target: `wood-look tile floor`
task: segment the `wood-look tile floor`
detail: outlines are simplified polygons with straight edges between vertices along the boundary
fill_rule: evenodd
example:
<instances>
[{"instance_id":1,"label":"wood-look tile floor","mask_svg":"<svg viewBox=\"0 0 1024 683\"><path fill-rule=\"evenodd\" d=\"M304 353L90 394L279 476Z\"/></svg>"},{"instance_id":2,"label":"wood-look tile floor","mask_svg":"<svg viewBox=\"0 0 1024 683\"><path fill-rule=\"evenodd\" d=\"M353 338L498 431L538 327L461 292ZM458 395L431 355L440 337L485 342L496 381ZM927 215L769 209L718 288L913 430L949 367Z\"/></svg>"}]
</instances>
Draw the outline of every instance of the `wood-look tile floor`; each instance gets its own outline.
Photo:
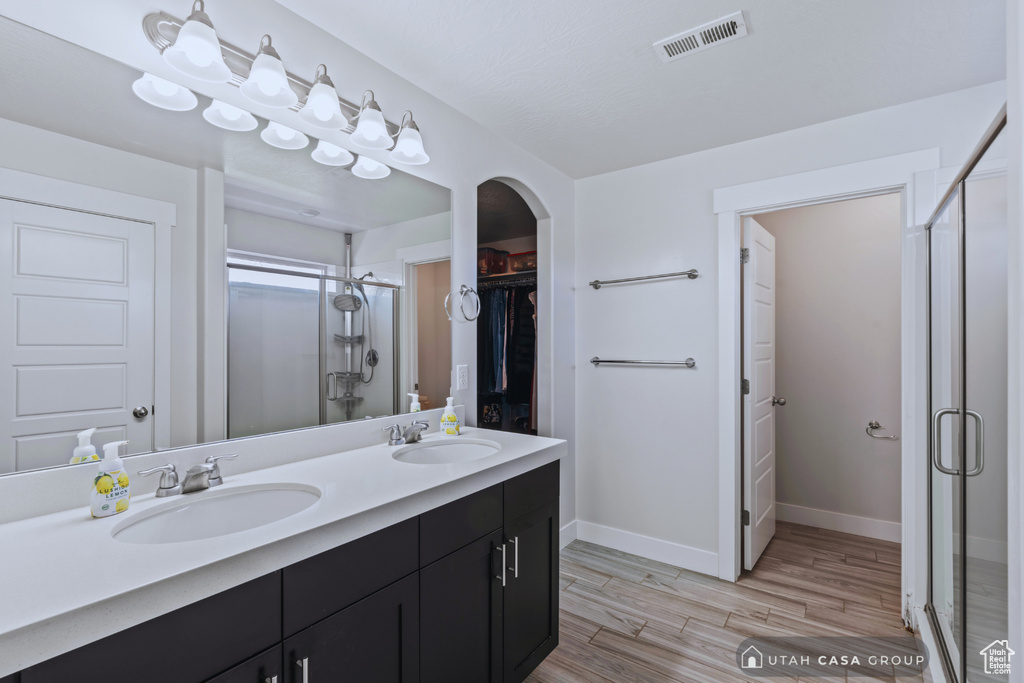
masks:
<instances>
[{"instance_id":1,"label":"wood-look tile floor","mask_svg":"<svg viewBox=\"0 0 1024 683\"><path fill-rule=\"evenodd\" d=\"M643 683L759 681L770 679L745 679L735 665L735 649L746 638L756 636L893 636L906 635L900 615L900 544L780 522L777 532L753 571L744 573L736 584L586 542L575 541L560 552L560 645L528 679L526 683ZM926 677L898 678L898 682L931 680Z\"/></svg>"}]
</instances>

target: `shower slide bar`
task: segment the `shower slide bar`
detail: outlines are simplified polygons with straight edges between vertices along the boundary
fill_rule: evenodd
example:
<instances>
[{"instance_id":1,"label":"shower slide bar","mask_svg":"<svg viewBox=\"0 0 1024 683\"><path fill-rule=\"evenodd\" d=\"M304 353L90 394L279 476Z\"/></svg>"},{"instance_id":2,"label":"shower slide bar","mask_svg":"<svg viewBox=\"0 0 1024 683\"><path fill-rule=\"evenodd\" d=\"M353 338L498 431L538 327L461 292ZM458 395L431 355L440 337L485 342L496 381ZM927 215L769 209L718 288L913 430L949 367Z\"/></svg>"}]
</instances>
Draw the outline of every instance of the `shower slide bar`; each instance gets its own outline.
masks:
<instances>
[{"instance_id":1,"label":"shower slide bar","mask_svg":"<svg viewBox=\"0 0 1024 683\"><path fill-rule=\"evenodd\" d=\"M596 356L589 360L596 367L602 364L619 364L642 365L674 366L691 368L695 367L696 363L692 357L681 361L649 360L618 360L602 359Z\"/></svg>"},{"instance_id":2,"label":"shower slide bar","mask_svg":"<svg viewBox=\"0 0 1024 683\"><path fill-rule=\"evenodd\" d=\"M610 280L594 280L588 284L596 290L603 285L660 279L684 276L691 280L698 278L699 274L698 269L692 269L685 271L647 276Z\"/></svg>"}]
</instances>

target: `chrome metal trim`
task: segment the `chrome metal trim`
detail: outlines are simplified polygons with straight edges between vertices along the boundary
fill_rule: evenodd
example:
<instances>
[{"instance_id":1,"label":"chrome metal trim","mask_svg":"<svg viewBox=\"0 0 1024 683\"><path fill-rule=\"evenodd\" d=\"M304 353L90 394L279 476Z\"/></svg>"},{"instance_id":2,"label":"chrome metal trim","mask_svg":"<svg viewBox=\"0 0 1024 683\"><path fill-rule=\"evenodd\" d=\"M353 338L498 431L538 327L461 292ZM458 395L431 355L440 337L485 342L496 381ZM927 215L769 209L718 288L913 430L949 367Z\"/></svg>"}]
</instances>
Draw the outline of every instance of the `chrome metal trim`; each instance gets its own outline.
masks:
<instances>
[{"instance_id":1,"label":"chrome metal trim","mask_svg":"<svg viewBox=\"0 0 1024 683\"><path fill-rule=\"evenodd\" d=\"M602 364L624 364L647 365L670 366L678 366L690 368L695 367L696 363L692 357L681 361L651 360L620 360L602 359L595 356L589 360L595 366Z\"/></svg>"},{"instance_id":2,"label":"chrome metal trim","mask_svg":"<svg viewBox=\"0 0 1024 683\"><path fill-rule=\"evenodd\" d=\"M965 472L965 476L977 476L984 470L984 462L985 446L984 439L985 429L984 420L981 414L972 410L965 410L967 415L974 418L976 422L976 467Z\"/></svg>"},{"instance_id":3,"label":"chrome metal trim","mask_svg":"<svg viewBox=\"0 0 1024 683\"><path fill-rule=\"evenodd\" d=\"M932 417L932 457L933 465L942 473L955 476L960 474L959 469L949 469L942 465L941 460L941 418L945 415L959 415L959 410L952 408L946 408L935 411Z\"/></svg>"},{"instance_id":4,"label":"chrome metal trim","mask_svg":"<svg viewBox=\"0 0 1024 683\"><path fill-rule=\"evenodd\" d=\"M698 269L690 269L690 270L678 272L636 277L611 280L598 280L592 281L588 284L597 291L602 285L634 282L677 277L684 276L691 280L698 278L699 274Z\"/></svg>"},{"instance_id":5,"label":"chrome metal trim","mask_svg":"<svg viewBox=\"0 0 1024 683\"><path fill-rule=\"evenodd\" d=\"M500 579L502 587L506 587L507 583L506 573L507 569L507 562L506 545L502 544L499 549L497 546L493 549L496 551L500 550L501 554L501 574L494 577Z\"/></svg>"},{"instance_id":6,"label":"chrome metal trim","mask_svg":"<svg viewBox=\"0 0 1024 683\"><path fill-rule=\"evenodd\" d=\"M305 278L310 279L321 279L350 284L360 284L365 286L385 288L386 289L401 289L402 286L389 283L371 281L323 274L299 272L285 269L237 263L226 263L227 268L232 269L278 274Z\"/></svg>"}]
</instances>

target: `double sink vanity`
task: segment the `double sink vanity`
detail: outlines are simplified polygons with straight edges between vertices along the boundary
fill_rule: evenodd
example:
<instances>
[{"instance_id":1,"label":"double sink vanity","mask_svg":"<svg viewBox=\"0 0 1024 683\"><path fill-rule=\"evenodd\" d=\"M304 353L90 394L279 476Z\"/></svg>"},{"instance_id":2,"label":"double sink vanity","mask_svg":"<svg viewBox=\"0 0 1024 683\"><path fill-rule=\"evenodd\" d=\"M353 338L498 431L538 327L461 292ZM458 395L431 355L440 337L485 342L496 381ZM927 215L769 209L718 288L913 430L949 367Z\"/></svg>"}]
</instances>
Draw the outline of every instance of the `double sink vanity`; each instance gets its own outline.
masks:
<instances>
[{"instance_id":1,"label":"double sink vanity","mask_svg":"<svg viewBox=\"0 0 1024 683\"><path fill-rule=\"evenodd\" d=\"M127 680L234 683L268 683L332 681L522 681L557 645L557 580L559 461L566 447L561 440L469 429L460 438L431 433L418 442L393 446L384 443L242 471L241 462L210 455L223 484L188 493L173 490L177 477L162 475L163 494L134 495L128 513L92 520L84 506L0 525L5 551L0 618L0 683ZM211 451L210 445L128 459L132 476L176 453L181 471ZM380 419L335 428L379 435Z\"/></svg>"}]
</instances>

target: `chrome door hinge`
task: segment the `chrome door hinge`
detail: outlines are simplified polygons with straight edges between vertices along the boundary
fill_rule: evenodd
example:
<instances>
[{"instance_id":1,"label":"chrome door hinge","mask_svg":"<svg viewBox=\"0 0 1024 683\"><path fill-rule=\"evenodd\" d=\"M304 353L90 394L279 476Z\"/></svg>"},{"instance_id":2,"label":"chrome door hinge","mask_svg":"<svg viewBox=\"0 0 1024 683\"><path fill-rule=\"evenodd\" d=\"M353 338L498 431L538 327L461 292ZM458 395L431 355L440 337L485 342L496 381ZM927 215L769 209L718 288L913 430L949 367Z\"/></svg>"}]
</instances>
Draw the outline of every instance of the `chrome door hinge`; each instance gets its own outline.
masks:
<instances>
[{"instance_id":1,"label":"chrome door hinge","mask_svg":"<svg viewBox=\"0 0 1024 683\"><path fill-rule=\"evenodd\" d=\"M745 264L749 262L750 255L749 248L740 248L740 258L741 264Z\"/></svg>"},{"instance_id":2,"label":"chrome door hinge","mask_svg":"<svg viewBox=\"0 0 1024 683\"><path fill-rule=\"evenodd\" d=\"M750 392L750 385L748 379L741 379L741 391L743 395L748 395Z\"/></svg>"},{"instance_id":3,"label":"chrome door hinge","mask_svg":"<svg viewBox=\"0 0 1024 683\"><path fill-rule=\"evenodd\" d=\"M741 514L741 522L743 526L750 526L750 516L748 510L743 510Z\"/></svg>"}]
</instances>

